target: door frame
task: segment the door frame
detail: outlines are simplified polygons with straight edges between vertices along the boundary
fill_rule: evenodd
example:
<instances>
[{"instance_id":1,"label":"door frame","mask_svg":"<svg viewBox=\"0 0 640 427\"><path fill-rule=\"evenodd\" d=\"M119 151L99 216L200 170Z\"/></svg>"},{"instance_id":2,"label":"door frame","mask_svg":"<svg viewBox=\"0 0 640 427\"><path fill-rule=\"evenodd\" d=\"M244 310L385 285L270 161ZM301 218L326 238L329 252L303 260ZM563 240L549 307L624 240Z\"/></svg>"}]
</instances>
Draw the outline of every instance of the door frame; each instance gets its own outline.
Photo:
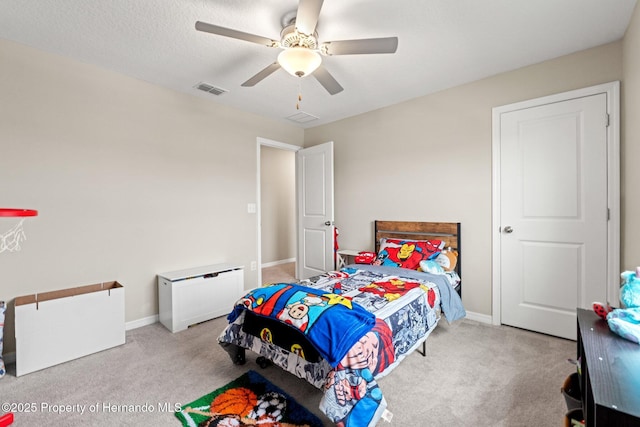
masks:
<instances>
[{"instance_id":1,"label":"door frame","mask_svg":"<svg viewBox=\"0 0 640 427\"><path fill-rule=\"evenodd\" d=\"M262 284L262 261L261 263L262 257L261 242L262 238L261 233L262 232L261 227L261 147L264 146L291 151L296 152L305 147L285 143L260 137L257 137L256 146L257 144L257 171L256 210L257 245L257 269L257 282L256 287L260 287ZM296 247L297 245L297 236L296 238ZM296 234L297 232L297 225L296 227Z\"/></svg>"},{"instance_id":2,"label":"door frame","mask_svg":"<svg viewBox=\"0 0 640 427\"><path fill-rule=\"evenodd\" d=\"M607 270L607 298L609 303L617 306L619 299L620 275L620 81L615 81L589 87L492 108L492 292L492 324L497 325L501 324L501 257L500 228L501 224L500 209L501 204L500 195L500 151L501 137L500 132L501 114L552 103L604 93L607 95L607 109L609 116L609 125L607 129L607 193L609 211L607 251L608 255Z\"/></svg>"}]
</instances>

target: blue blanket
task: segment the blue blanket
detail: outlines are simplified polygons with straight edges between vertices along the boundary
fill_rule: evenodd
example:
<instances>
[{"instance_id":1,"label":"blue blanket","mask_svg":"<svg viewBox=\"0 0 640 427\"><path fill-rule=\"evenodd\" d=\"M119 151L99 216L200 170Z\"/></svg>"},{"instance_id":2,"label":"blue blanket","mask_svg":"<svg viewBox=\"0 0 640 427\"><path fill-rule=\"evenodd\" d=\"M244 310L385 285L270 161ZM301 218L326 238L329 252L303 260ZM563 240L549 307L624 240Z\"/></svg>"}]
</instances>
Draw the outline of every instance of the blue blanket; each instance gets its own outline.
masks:
<instances>
[{"instance_id":1,"label":"blue blanket","mask_svg":"<svg viewBox=\"0 0 640 427\"><path fill-rule=\"evenodd\" d=\"M279 320L288 324L304 333L308 339L323 357L332 367L336 367L357 341L375 326L375 316L357 304L341 296L323 291L291 284L280 283L256 289L250 292L240 299L228 317L229 322L233 322L243 310L249 310L259 315Z\"/></svg>"}]
</instances>

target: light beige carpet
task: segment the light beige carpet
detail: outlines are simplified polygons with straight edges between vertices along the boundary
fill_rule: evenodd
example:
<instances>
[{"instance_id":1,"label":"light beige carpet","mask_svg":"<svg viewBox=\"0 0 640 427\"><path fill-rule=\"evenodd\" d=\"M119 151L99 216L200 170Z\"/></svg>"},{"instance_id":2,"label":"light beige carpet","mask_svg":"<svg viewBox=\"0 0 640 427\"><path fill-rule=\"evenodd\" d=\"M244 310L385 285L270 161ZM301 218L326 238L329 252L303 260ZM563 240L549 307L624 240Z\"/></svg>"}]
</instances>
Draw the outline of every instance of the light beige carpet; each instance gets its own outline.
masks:
<instances>
[{"instance_id":1,"label":"light beige carpet","mask_svg":"<svg viewBox=\"0 0 640 427\"><path fill-rule=\"evenodd\" d=\"M296 281L295 274L295 262L290 262L268 267L262 269L262 284L271 283L290 283Z\"/></svg>"},{"instance_id":2,"label":"light beige carpet","mask_svg":"<svg viewBox=\"0 0 640 427\"><path fill-rule=\"evenodd\" d=\"M226 324L225 318L219 318L173 334L158 323L129 331L125 345L47 369L16 378L14 365L8 365L8 374L0 380L0 402L19 404L24 411L16 414L15 426L65 425L72 426L179 426L172 409L210 392L236 378L249 369L256 370L331 425L318 409L321 392L305 382L275 367L260 370L255 363L255 355L249 351L246 366L234 366L215 340ZM415 353L410 355L390 374L379 381L393 416L391 426L536 426L562 426L565 404L560 389L563 381L575 368L565 360L575 357L575 342L502 326L498 327L465 320L449 325L443 319L427 341L427 358ZM27 407L35 410L25 413Z\"/></svg>"}]
</instances>

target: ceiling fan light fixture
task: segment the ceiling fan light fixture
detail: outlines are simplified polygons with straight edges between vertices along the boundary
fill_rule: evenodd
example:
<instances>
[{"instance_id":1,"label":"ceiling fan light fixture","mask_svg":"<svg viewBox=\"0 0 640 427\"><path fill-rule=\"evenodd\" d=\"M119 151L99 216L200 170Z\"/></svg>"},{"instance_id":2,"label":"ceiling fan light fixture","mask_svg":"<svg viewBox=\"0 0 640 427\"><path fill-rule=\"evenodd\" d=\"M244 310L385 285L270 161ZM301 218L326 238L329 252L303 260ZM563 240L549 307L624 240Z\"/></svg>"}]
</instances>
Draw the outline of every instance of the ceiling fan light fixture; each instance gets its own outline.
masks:
<instances>
[{"instance_id":1,"label":"ceiling fan light fixture","mask_svg":"<svg viewBox=\"0 0 640 427\"><path fill-rule=\"evenodd\" d=\"M309 75L319 67L322 61L320 54L318 52L302 47L292 47L284 50L279 54L277 60L281 67L294 76L301 77Z\"/></svg>"}]
</instances>

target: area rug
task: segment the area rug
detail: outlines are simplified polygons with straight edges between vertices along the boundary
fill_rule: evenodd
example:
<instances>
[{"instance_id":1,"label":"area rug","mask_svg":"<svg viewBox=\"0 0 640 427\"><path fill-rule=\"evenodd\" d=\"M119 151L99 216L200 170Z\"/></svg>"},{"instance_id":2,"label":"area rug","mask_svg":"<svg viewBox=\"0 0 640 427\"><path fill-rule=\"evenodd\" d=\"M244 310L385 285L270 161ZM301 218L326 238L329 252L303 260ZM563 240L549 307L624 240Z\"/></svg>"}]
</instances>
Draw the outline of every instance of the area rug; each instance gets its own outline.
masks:
<instances>
[{"instance_id":1,"label":"area rug","mask_svg":"<svg viewBox=\"0 0 640 427\"><path fill-rule=\"evenodd\" d=\"M185 427L231 427L251 426L270 427L322 427L323 425L319 418L310 412L283 391L256 372L251 370L232 382L182 407L180 411L176 411L175 415Z\"/></svg>"}]
</instances>

